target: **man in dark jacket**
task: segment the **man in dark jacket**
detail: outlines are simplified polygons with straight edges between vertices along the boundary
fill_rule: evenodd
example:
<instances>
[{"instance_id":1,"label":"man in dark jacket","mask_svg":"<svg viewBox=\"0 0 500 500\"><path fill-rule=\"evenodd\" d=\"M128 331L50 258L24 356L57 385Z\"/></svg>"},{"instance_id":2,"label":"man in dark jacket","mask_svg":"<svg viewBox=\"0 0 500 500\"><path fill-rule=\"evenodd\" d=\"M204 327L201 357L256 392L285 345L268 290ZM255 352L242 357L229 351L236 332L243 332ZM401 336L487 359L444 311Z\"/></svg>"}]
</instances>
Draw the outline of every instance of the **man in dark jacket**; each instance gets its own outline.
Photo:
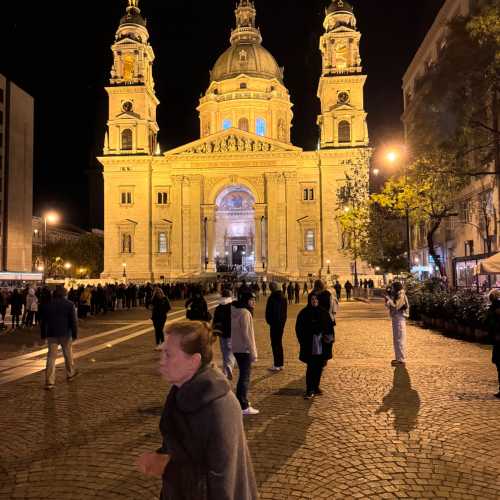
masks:
<instances>
[{"instance_id":1,"label":"man in dark jacket","mask_svg":"<svg viewBox=\"0 0 500 500\"><path fill-rule=\"evenodd\" d=\"M220 337L220 344L223 361L223 372L230 381L233 377L233 371L236 361L232 352L231 337L231 305L233 301L231 289L225 287L222 292L220 301L214 312L213 321L213 327L215 334Z\"/></svg>"},{"instance_id":2,"label":"man in dark jacket","mask_svg":"<svg viewBox=\"0 0 500 500\"><path fill-rule=\"evenodd\" d=\"M46 389L50 390L55 388L56 375L56 360L58 352L58 345L62 346L68 382L72 380L79 374L74 367L72 347L72 341L76 339L78 335L78 326L74 304L67 300L65 291L63 287L58 287L54 292L52 301L41 306L40 315L43 319L40 324L41 336L43 340L47 339L48 343L48 349L46 369Z\"/></svg>"},{"instance_id":3,"label":"man in dark jacket","mask_svg":"<svg viewBox=\"0 0 500 500\"><path fill-rule=\"evenodd\" d=\"M266 309L266 321L270 327L271 344L272 346L274 360L274 364L269 370L275 372L283 370L284 369L284 357L282 340L287 319L287 301L283 293L279 291L277 283L272 282L270 285L271 294L267 302Z\"/></svg>"},{"instance_id":4,"label":"man in dark jacket","mask_svg":"<svg viewBox=\"0 0 500 500\"><path fill-rule=\"evenodd\" d=\"M221 373L210 366L213 357L212 344L212 332L206 323L189 321L173 324L167 328L167 335L160 367L163 378L172 385L166 401L160 423L160 430L163 437L163 444L157 451L143 454L137 461L138 469L145 474L163 478L162 500L256 500L258 496L253 467L246 440L240 406L227 380Z\"/></svg>"}]
</instances>

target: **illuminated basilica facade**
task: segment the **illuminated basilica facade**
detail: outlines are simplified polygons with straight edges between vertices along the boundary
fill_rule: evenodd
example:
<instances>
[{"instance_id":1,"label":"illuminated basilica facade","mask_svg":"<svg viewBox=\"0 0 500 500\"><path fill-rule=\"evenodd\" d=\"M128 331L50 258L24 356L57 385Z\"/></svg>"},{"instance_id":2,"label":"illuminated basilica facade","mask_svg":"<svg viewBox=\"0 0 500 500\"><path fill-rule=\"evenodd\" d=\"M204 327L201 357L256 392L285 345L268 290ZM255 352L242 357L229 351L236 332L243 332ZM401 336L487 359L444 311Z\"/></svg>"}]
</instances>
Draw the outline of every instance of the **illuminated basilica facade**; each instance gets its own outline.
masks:
<instances>
[{"instance_id":1,"label":"illuminated basilica facade","mask_svg":"<svg viewBox=\"0 0 500 500\"><path fill-rule=\"evenodd\" d=\"M115 57L107 90L109 98L109 116L103 154L99 159L104 168L105 196L105 266L102 278L148 280L173 279L207 275L233 266L260 274L281 275L296 278L330 273L351 278L351 261L343 251L336 216L338 208L337 193L343 182L348 163L367 157L368 137L363 91L366 77L362 72L359 44L361 37L351 5L342 0L334 0L325 11L324 32L319 44L323 57L322 73L319 77L318 96L322 104L319 119L320 139L317 151L306 151L293 145L290 138L293 116L291 99L283 78L283 70L263 46L253 0L239 0L236 10L236 26L231 33L230 46L218 59L210 73L210 83L199 103L200 139L161 154L157 141L158 127L155 114L158 106L152 70L155 57L137 0L130 0L126 12L120 23L112 50Z\"/></svg>"}]
</instances>

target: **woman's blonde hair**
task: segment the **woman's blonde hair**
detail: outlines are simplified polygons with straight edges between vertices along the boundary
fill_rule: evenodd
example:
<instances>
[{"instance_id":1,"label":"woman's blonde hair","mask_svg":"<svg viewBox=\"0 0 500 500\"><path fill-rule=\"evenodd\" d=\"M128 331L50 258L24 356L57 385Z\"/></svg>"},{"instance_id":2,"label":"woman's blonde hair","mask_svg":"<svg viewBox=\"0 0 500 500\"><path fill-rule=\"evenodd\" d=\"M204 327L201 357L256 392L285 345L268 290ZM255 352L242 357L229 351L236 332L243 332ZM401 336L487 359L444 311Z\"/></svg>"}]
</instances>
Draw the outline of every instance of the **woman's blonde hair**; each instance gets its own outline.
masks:
<instances>
[{"instance_id":1,"label":"woman's blonde hair","mask_svg":"<svg viewBox=\"0 0 500 500\"><path fill-rule=\"evenodd\" d=\"M166 331L166 335L174 335L180 337L180 345L183 352L190 355L200 354L202 367L208 365L212 362L213 356L213 345L216 340L211 327L208 323L199 321L180 321L167 326Z\"/></svg>"}]
</instances>

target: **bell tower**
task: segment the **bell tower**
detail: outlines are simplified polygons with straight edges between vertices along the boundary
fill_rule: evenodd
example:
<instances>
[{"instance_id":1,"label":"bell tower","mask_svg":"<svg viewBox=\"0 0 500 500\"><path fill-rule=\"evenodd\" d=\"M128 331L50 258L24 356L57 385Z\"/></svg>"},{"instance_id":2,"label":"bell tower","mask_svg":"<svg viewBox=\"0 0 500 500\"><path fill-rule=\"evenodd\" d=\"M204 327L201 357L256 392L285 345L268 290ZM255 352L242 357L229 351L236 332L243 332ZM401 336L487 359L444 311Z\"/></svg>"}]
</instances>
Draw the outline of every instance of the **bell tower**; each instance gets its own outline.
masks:
<instances>
[{"instance_id":1,"label":"bell tower","mask_svg":"<svg viewBox=\"0 0 500 500\"><path fill-rule=\"evenodd\" d=\"M352 6L345 0L334 0L326 10L324 24L325 33L320 40L320 48L322 55L322 75L319 82L318 95L321 102L321 114L318 118L318 124L320 128L320 148L347 148L367 146L369 141L366 114L364 107L364 87L367 75L363 75L359 47L362 34L357 30L357 23Z\"/></svg>"},{"instance_id":2,"label":"bell tower","mask_svg":"<svg viewBox=\"0 0 500 500\"><path fill-rule=\"evenodd\" d=\"M120 22L112 49L114 60L111 72L110 84L106 89L109 99L109 115L103 155L153 155L157 147L157 134L159 130L156 119L156 112L159 102L155 94L152 69L155 56L149 41L149 36L145 20L142 16L138 4L139 0L128 0L126 11Z\"/></svg>"}]
</instances>

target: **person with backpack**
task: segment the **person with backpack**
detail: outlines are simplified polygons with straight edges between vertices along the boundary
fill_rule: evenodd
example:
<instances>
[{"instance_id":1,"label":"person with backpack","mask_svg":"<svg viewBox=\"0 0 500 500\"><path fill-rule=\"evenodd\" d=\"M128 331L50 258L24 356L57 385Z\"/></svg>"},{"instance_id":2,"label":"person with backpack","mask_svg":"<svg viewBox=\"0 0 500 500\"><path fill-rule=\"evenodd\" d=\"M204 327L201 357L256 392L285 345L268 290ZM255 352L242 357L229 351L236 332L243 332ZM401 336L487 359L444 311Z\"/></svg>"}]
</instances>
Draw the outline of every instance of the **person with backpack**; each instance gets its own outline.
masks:
<instances>
[{"instance_id":1,"label":"person with backpack","mask_svg":"<svg viewBox=\"0 0 500 500\"><path fill-rule=\"evenodd\" d=\"M394 366L404 366L406 363L406 320L409 316L409 302L402 283L398 282L394 282L391 288L391 293L385 296L385 304L389 311L392 320L393 340L395 355L395 359L390 363Z\"/></svg>"},{"instance_id":2,"label":"person with backpack","mask_svg":"<svg viewBox=\"0 0 500 500\"><path fill-rule=\"evenodd\" d=\"M284 369L284 363L283 340L284 330L287 319L287 301L283 293L280 291L277 283L271 281L270 286L271 293L266 305L265 319L270 328L271 345L273 353L274 363L269 370L273 372L277 372Z\"/></svg>"},{"instance_id":3,"label":"person with backpack","mask_svg":"<svg viewBox=\"0 0 500 500\"><path fill-rule=\"evenodd\" d=\"M161 351L164 340L164 329L167 319L167 315L171 308L170 302L160 287L155 287L151 300L152 310L152 317L151 317L155 330L156 346L155 350Z\"/></svg>"},{"instance_id":4,"label":"person with backpack","mask_svg":"<svg viewBox=\"0 0 500 500\"><path fill-rule=\"evenodd\" d=\"M347 301L350 301L351 299L352 292L353 286L352 284L349 280L345 282L344 288L346 292L346 297Z\"/></svg>"},{"instance_id":5,"label":"person with backpack","mask_svg":"<svg viewBox=\"0 0 500 500\"><path fill-rule=\"evenodd\" d=\"M193 294L191 298L187 300L185 304L186 312L186 319L193 321L203 321L208 322L212 319L210 314L208 310L208 306L203 296L202 291L200 287L195 287L193 290Z\"/></svg>"},{"instance_id":6,"label":"person with backpack","mask_svg":"<svg viewBox=\"0 0 500 500\"><path fill-rule=\"evenodd\" d=\"M233 301L232 290L228 288L222 289L222 295L219 301L219 305L215 309L213 317L213 328L215 335L219 336L221 350L223 361L223 367L222 371L229 380L233 380L233 371L236 361L232 351L231 338L231 305Z\"/></svg>"},{"instance_id":7,"label":"person with backpack","mask_svg":"<svg viewBox=\"0 0 500 500\"><path fill-rule=\"evenodd\" d=\"M337 299L339 302L341 299L342 286L338 280L336 280L334 287L333 287L336 293Z\"/></svg>"}]
</instances>

